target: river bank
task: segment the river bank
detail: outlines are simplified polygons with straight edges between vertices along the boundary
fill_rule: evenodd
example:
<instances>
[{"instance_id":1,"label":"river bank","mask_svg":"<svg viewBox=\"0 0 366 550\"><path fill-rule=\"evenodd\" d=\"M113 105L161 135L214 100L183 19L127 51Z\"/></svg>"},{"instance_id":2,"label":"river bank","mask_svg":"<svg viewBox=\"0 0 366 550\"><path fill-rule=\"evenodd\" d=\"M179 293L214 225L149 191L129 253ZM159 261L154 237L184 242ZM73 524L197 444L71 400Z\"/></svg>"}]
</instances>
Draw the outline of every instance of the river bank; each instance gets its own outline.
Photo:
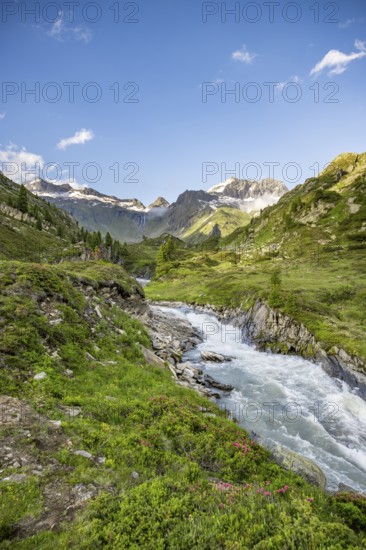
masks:
<instances>
[{"instance_id":1,"label":"river bank","mask_svg":"<svg viewBox=\"0 0 366 550\"><path fill-rule=\"evenodd\" d=\"M170 356L170 366L178 383L193 388L202 394L220 401L223 414L228 414L268 448L273 449L279 444L317 463L327 476L329 490L334 491L345 485L361 492L366 489L366 473L361 465L366 463L366 433L360 420L366 412L366 405L348 384L331 377L319 365L292 355L281 355L256 350L252 345L242 342L242 331L240 327L229 323L226 318L223 323L211 313L195 310L179 303L151 304L154 331L170 331L170 338L152 339L155 352L165 359L169 360L169 346L179 354ZM227 360L221 362L204 360L206 352L225 355ZM206 383L209 378L220 385L216 388ZM225 391L225 386L232 386L233 390Z\"/></svg>"},{"instance_id":2,"label":"river bank","mask_svg":"<svg viewBox=\"0 0 366 550\"><path fill-rule=\"evenodd\" d=\"M271 308L264 302L258 299L252 308L247 310L218 307L212 305L186 304L182 302L148 302L151 304L176 307L189 306L200 312L206 312L214 314L217 318L225 324L231 324L240 329L243 339L254 344L258 350L286 355L293 354L299 355L311 361L321 364L325 371L331 376L346 382L366 401L366 367L363 361L357 357L349 355L344 349L335 346L329 350L324 349L321 343L316 338L303 324L299 324L289 316Z\"/></svg>"}]
</instances>

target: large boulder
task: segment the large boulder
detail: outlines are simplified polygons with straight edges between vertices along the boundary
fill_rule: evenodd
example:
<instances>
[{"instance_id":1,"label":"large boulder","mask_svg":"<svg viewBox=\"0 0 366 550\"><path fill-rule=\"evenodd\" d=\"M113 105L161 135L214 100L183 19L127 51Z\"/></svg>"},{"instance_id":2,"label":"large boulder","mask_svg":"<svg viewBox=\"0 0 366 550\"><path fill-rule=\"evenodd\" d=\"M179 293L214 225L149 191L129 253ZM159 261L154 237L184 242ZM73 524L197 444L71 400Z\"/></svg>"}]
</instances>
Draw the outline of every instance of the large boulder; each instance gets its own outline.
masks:
<instances>
[{"instance_id":1,"label":"large boulder","mask_svg":"<svg viewBox=\"0 0 366 550\"><path fill-rule=\"evenodd\" d=\"M272 457L275 462L287 470L291 470L301 476L304 480L325 490L326 489L327 481L325 475L318 465L311 460L300 455L299 454L280 445L276 445L272 450Z\"/></svg>"}]
</instances>

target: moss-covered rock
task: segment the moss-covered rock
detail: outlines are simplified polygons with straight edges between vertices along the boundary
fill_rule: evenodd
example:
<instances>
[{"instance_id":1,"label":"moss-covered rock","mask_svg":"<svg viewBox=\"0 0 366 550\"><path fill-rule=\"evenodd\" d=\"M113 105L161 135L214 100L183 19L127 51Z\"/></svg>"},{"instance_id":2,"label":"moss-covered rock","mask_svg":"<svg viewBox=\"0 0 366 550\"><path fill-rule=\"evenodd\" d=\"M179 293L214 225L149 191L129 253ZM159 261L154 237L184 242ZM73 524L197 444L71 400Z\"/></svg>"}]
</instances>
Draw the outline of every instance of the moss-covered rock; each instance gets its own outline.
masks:
<instances>
[{"instance_id":1,"label":"moss-covered rock","mask_svg":"<svg viewBox=\"0 0 366 550\"><path fill-rule=\"evenodd\" d=\"M271 457L280 465L287 470L291 470L305 479L306 481L319 487L325 490L327 482L325 474L323 472L317 464L311 460L300 455L299 454L280 445L276 445L272 451Z\"/></svg>"}]
</instances>

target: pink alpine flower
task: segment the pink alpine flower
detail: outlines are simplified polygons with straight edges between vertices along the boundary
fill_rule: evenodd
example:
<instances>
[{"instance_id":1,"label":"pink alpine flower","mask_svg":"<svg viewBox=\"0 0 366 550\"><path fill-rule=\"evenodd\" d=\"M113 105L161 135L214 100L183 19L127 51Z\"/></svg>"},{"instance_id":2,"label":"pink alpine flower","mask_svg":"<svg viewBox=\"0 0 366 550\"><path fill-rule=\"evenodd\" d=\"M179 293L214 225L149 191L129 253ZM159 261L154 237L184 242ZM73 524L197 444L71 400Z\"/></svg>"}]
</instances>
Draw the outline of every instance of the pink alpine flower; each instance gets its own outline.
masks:
<instances>
[{"instance_id":1,"label":"pink alpine flower","mask_svg":"<svg viewBox=\"0 0 366 550\"><path fill-rule=\"evenodd\" d=\"M282 494L286 492L289 488L287 485L284 485L283 487L277 490L276 489L276 493L282 493Z\"/></svg>"}]
</instances>

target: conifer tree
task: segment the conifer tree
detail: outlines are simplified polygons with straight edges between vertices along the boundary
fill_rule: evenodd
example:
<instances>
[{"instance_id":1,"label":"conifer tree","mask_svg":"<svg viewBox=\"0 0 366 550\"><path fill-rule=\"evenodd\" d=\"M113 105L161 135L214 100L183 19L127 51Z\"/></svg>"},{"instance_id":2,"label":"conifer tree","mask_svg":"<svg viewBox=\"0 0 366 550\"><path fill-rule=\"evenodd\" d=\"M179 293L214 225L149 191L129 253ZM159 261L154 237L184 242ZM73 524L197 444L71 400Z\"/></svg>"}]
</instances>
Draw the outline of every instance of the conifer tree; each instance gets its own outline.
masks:
<instances>
[{"instance_id":1,"label":"conifer tree","mask_svg":"<svg viewBox=\"0 0 366 550\"><path fill-rule=\"evenodd\" d=\"M110 248L112 246L113 240L109 232L107 232L105 239L105 244L107 248Z\"/></svg>"},{"instance_id":2,"label":"conifer tree","mask_svg":"<svg viewBox=\"0 0 366 550\"><path fill-rule=\"evenodd\" d=\"M28 200L27 191L24 186L23 183L20 187L17 203L17 207L20 211L24 213L28 212Z\"/></svg>"}]
</instances>

